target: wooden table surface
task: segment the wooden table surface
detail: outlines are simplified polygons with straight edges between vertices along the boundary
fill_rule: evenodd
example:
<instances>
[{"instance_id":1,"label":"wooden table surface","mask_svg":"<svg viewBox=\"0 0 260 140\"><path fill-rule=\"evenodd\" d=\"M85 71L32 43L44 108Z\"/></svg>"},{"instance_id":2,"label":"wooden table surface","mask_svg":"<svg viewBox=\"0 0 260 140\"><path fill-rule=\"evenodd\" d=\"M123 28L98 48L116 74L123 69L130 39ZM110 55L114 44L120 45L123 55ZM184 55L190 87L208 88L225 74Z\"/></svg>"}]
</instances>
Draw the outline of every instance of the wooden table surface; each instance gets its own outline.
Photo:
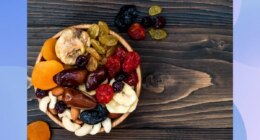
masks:
<instances>
[{"instance_id":1,"label":"wooden table surface","mask_svg":"<svg viewBox=\"0 0 260 140\"><path fill-rule=\"evenodd\" d=\"M154 139L195 140L213 140L217 139L221 140L232 139L232 106L233 102L232 91L233 84L232 79L233 44L232 39L232 0L135 0L124 1L120 0L68 0L64 1L58 0L28 0L28 75L30 76L37 56L44 41L60 30L67 26L83 23L92 23L104 19L114 31L113 21L114 17L122 5L133 4L137 6L141 16L147 15L148 8L155 4L163 7L163 14L167 21L168 38L162 41L155 41L148 37L143 41L136 41L130 40L126 33L121 33L135 50L140 53L142 62L143 83L140 100L137 108L124 122L117 127L109 134L100 134L93 136L77 137L53 123L47 116L38 109L38 104L32 88L28 89L28 123L38 120L43 120L49 123L52 131L52 139L62 140L67 139L95 139L99 138L106 139Z\"/></svg>"}]
</instances>

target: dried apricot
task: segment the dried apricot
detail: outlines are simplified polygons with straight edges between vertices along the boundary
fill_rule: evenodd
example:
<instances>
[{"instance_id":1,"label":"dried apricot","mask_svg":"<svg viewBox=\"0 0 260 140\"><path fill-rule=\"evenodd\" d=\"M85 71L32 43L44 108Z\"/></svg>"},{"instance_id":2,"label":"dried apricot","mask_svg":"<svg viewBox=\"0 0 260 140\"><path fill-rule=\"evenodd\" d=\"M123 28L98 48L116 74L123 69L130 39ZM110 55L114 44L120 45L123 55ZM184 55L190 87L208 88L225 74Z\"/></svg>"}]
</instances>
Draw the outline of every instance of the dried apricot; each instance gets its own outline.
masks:
<instances>
[{"instance_id":1,"label":"dried apricot","mask_svg":"<svg viewBox=\"0 0 260 140\"><path fill-rule=\"evenodd\" d=\"M39 89L45 90L53 88L57 86L57 85L53 80L53 76L55 75L64 69L62 64L54 60L50 60L48 61L43 61L36 64L33 70L32 75L32 84L37 88L41 88Z\"/></svg>"},{"instance_id":2,"label":"dried apricot","mask_svg":"<svg viewBox=\"0 0 260 140\"><path fill-rule=\"evenodd\" d=\"M37 122L30 123L27 127L27 139L30 140L49 140L50 138L50 131L49 127L47 123L42 121L35 121Z\"/></svg>"},{"instance_id":3,"label":"dried apricot","mask_svg":"<svg viewBox=\"0 0 260 140\"><path fill-rule=\"evenodd\" d=\"M56 55L55 50L55 45L57 40L53 38L50 38L45 41L43 46L41 52L45 60L55 60L59 61L59 59Z\"/></svg>"}]
</instances>

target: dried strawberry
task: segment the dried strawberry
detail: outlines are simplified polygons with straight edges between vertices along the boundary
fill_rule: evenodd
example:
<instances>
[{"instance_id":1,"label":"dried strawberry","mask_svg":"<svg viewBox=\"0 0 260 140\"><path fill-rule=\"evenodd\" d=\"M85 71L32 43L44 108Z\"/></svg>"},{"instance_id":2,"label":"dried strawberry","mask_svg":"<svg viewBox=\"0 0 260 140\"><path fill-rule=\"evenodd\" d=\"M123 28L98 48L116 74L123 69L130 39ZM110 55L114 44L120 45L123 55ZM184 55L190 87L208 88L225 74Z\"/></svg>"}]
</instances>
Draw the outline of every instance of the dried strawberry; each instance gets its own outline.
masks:
<instances>
[{"instance_id":1,"label":"dried strawberry","mask_svg":"<svg viewBox=\"0 0 260 140\"><path fill-rule=\"evenodd\" d=\"M141 40L145 39L145 31L144 27L140 24L139 23L135 23L131 25L128 30L128 34L130 37L131 38L135 40Z\"/></svg>"},{"instance_id":2,"label":"dried strawberry","mask_svg":"<svg viewBox=\"0 0 260 140\"><path fill-rule=\"evenodd\" d=\"M127 51L122 47L118 47L120 48L117 48L115 52L115 56L119 57L121 63L123 63L124 60L127 54Z\"/></svg>"},{"instance_id":3,"label":"dried strawberry","mask_svg":"<svg viewBox=\"0 0 260 140\"><path fill-rule=\"evenodd\" d=\"M130 73L124 81L125 82L131 86L136 86L139 81L138 78L136 71L135 71L131 73Z\"/></svg>"},{"instance_id":4,"label":"dried strawberry","mask_svg":"<svg viewBox=\"0 0 260 140\"><path fill-rule=\"evenodd\" d=\"M123 63L122 68L124 72L129 73L133 72L138 66L140 63L140 57L138 53L133 51L134 52L129 52L126 57Z\"/></svg>"},{"instance_id":5,"label":"dried strawberry","mask_svg":"<svg viewBox=\"0 0 260 140\"><path fill-rule=\"evenodd\" d=\"M106 66L108 72L109 78L114 78L116 75L120 70L121 65L120 64L120 59L116 56L110 56L110 58L109 56L105 65L105 68Z\"/></svg>"},{"instance_id":6,"label":"dried strawberry","mask_svg":"<svg viewBox=\"0 0 260 140\"><path fill-rule=\"evenodd\" d=\"M111 86L108 84L103 84L99 86L96 90L96 95L97 101L101 104L105 104L109 103L112 99L114 95L114 92L112 86Z\"/></svg>"}]
</instances>

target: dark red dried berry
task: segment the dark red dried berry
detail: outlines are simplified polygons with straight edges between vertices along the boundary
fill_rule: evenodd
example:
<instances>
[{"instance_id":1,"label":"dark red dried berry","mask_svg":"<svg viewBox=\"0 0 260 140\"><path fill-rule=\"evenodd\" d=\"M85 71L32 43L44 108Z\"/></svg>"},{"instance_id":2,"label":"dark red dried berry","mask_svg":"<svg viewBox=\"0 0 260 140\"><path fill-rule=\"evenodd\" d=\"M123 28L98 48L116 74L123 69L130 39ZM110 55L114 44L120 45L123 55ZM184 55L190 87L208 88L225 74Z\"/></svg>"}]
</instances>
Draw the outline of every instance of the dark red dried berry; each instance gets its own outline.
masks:
<instances>
[{"instance_id":1,"label":"dark red dried berry","mask_svg":"<svg viewBox=\"0 0 260 140\"><path fill-rule=\"evenodd\" d=\"M109 56L105 65L106 69L107 67L107 73L108 71L109 78L114 78L120 70L121 67L120 60L117 56L110 56L110 58Z\"/></svg>"},{"instance_id":2,"label":"dark red dried berry","mask_svg":"<svg viewBox=\"0 0 260 140\"><path fill-rule=\"evenodd\" d=\"M117 48L115 52L115 56L117 56L120 60L120 61L122 64L127 54L127 50L125 48L121 47L120 47L118 48Z\"/></svg>"},{"instance_id":3,"label":"dark red dried berry","mask_svg":"<svg viewBox=\"0 0 260 140\"><path fill-rule=\"evenodd\" d=\"M141 40L145 39L145 31L144 27L140 24L139 23L135 23L131 25L128 30L128 34L131 39L137 40Z\"/></svg>"},{"instance_id":4,"label":"dark red dried berry","mask_svg":"<svg viewBox=\"0 0 260 140\"><path fill-rule=\"evenodd\" d=\"M166 19L162 16L157 16L154 20L154 28L158 28L156 29L161 28L165 27L166 23Z\"/></svg>"},{"instance_id":5,"label":"dark red dried berry","mask_svg":"<svg viewBox=\"0 0 260 140\"><path fill-rule=\"evenodd\" d=\"M131 73L130 73L124 81L125 82L131 86L136 86L139 81L138 78L136 71L135 71Z\"/></svg>"},{"instance_id":6,"label":"dark red dried berry","mask_svg":"<svg viewBox=\"0 0 260 140\"><path fill-rule=\"evenodd\" d=\"M130 73L134 71L135 69L136 71L136 69L140 63L140 57L138 53L134 51L133 52L129 52L126 57L123 64L122 68L125 73Z\"/></svg>"},{"instance_id":7,"label":"dark red dried berry","mask_svg":"<svg viewBox=\"0 0 260 140\"><path fill-rule=\"evenodd\" d=\"M97 101L101 104L106 104L110 102L112 100L114 93L112 86L111 86L108 84L103 84L99 86L96 90L96 95Z\"/></svg>"},{"instance_id":8,"label":"dark red dried berry","mask_svg":"<svg viewBox=\"0 0 260 140\"><path fill-rule=\"evenodd\" d=\"M36 97L41 99L46 96L48 95L48 91L46 90L37 89L35 93Z\"/></svg>"}]
</instances>

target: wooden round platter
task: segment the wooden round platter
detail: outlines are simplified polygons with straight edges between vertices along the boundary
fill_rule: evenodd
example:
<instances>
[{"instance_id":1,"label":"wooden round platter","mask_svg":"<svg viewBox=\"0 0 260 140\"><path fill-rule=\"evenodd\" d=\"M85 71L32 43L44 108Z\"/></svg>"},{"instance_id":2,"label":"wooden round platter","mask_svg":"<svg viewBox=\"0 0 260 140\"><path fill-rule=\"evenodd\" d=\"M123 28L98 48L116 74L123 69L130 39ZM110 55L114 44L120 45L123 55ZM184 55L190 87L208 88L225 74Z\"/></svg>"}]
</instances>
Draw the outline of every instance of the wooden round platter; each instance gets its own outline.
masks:
<instances>
[{"instance_id":1,"label":"wooden round platter","mask_svg":"<svg viewBox=\"0 0 260 140\"><path fill-rule=\"evenodd\" d=\"M110 30L110 34L116 37L121 44L129 51L133 51L132 47L127 43L127 41L114 31ZM141 71L140 64L136 70L138 78L139 81L135 89L136 93L138 97L140 96L141 86L142 80ZM114 120L113 119L112 126L113 128L120 124L121 122L127 118L130 113L125 113L118 118ZM49 117L52 120L57 124L60 126L64 128L63 124L62 123L58 116L56 116L52 114L48 111L46 113ZM78 29L86 30L92 25L90 24L82 24L78 25L70 26L71 27ZM44 59L43 58L41 52L40 52L38 56L35 64L36 64ZM60 36L63 30L53 36L52 38L58 39ZM104 132L104 131L103 127L100 131L100 132ZM36 88L35 89L36 91Z\"/></svg>"}]
</instances>

